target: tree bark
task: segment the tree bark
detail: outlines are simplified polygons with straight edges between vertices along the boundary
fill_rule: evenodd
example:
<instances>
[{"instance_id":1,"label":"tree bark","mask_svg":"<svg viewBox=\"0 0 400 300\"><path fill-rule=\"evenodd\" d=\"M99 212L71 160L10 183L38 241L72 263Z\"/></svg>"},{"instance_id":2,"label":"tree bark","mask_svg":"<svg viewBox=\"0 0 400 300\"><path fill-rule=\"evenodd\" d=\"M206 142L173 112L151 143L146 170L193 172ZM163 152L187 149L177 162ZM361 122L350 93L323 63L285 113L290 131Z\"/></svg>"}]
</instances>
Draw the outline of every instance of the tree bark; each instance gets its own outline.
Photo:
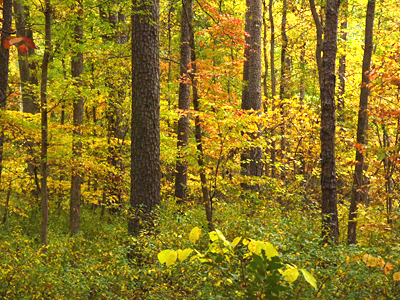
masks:
<instances>
[{"instance_id":1,"label":"tree bark","mask_svg":"<svg viewBox=\"0 0 400 300\"><path fill-rule=\"evenodd\" d=\"M80 167L80 159L82 156L82 143L80 139L82 134L81 127L83 125L84 103L81 93L80 88L82 85L81 77L83 73L84 62L82 50L74 51L74 52L71 64L72 77L74 80L74 84L77 90L77 95L75 100L74 98L73 109L73 138L72 153L75 161L72 168L71 187L70 212L70 234L73 235L78 233L80 226L80 213L81 193L82 177ZM74 29L74 37L76 45L80 46L84 39L82 21L83 9L81 1L79 1L79 6L78 15Z\"/></svg>"},{"instance_id":2,"label":"tree bark","mask_svg":"<svg viewBox=\"0 0 400 300\"><path fill-rule=\"evenodd\" d=\"M209 231L214 230L213 215L212 199L209 192L204 161L204 155L202 139L202 129L200 116L196 115L195 120L195 133L197 152L197 156L198 164L200 168L200 176L201 186L203 198L203 203L205 210L208 223L208 227ZM190 75L191 77L193 96L193 106L195 111L200 111L200 98L198 93L196 72L197 73L196 57L194 33L193 26L191 26L190 38L191 56L191 67L192 71Z\"/></svg>"},{"instance_id":3,"label":"tree bark","mask_svg":"<svg viewBox=\"0 0 400 300\"><path fill-rule=\"evenodd\" d=\"M186 200L187 196L187 180L188 176L187 172L188 164L184 157L183 152L189 142L189 116L188 111L190 108L190 83L188 70L191 60L190 33L193 22L193 0L184 0L182 3L181 28L181 47L180 51L181 53L180 72L179 95L179 100L178 107L182 113L178 121L177 141L178 153L175 176L175 195L178 202Z\"/></svg>"},{"instance_id":4,"label":"tree bark","mask_svg":"<svg viewBox=\"0 0 400 300\"><path fill-rule=\"evenodd\" d=\"M248 33L245 39L247 45L245 49L245 57L246 59L244 63L243 74L244 87L242 95L242 109L249 110L260 111L262 107L261 74L261 41L262 19L262 0L246 0L247 9L245 31ZM262 149L259 147L254 147L244 151L241 156L241 160L242 174L246 176L262 176L263 171L262 154ZM252 139L256 139L261 136L261 132L259 129L258 131L250 134ZM258 185L252 185L244 184L244 189L257 189Z\"/></svg>"},{"instance_id":5,"label":"tree bark","mask_svg":"<svg viewBox=\"0 0 400 300\"><path fill-rule=\"evenodd\" d=\"M340 0L327 0L326 7L326 21L324 33L324 42L322 67L323 83L321 97L321 130L320 134L321 146L321 169L322 209L323 224L322 225L322 236L325 242L329 242L338 243L339 231L337 205L336 170L335 159L335 130L336 126L335 111L335 65L337 48L338 17Z\"/></svg>"},{"instance_id":6,"label":"tree bark","mask_svg":"<svg viewBox=\"0 0 400 300\"><path fill-rule=\"evenodd\" d=\"M132 109L131 132L131 189L130 202L132 210L128 223L128 232L133 235L138 235L146 221L151 221L150 212L160 203L160 181L161 177L160 160L160 131L159 127L160 115L159 54L159 0L147 1L133 0L134 12L132 16Z\"/></svg>"},{"instance_id":7,"label":"tree bark","mask_svg":"<svg viewBox=\"0 0 400 300\"><path fill-rule=\"evenodd\" d=\"M48 138L47 94L48 74L48 69L50 57L51 45L51 5L50 0L45 0L45 9L44 13L45 17L45 48L42 63L41 88L40 94L41 100L41 178L41 209L42 213L41 230L41 243L47 246L48 242L47 235L48 229L48 195L47 188L48 164L47 160Z\"/></svg>"},{"instance_id":8,"label":"tree bark","mask_svg":"<svg viewBox=\"0 0 400 300\"><path fill-rule=\"evenodd\" d=\"M321 21L316 10L315 4L315 0L309 0L311 10L316 27L317 40L316 51L316 55L317 65L319 77L319 83L321 98L322 100L322 96L323 74L322 59L323 37L323 33L324 29Z\"/></svg>"},{"instance_id":9,"label":"tree bark","mask_svg":"<svg viewBox=\"0 0 400 300\"><path fill-rule=\"evenodd\" d=\"M287 69L286 56L287 49L288 39L286 32L287 14L287 1L283 0L281 30L282 45L281 48L281 71L280 94L280 98L281 102L280 107L282 119L282 124L280 129L281 131L281 165L282 163L280 178L281 176L281 180L285 180L286 176L285 166L286 154L285 155L286 150L285 129L285 109L283 101L286 97L287 83L286 73Z\"/></svg>"},{"instance_id":10,"label":"tree bark","mask_svg":"<svg viewBox=\"0 0 400 300\"><path fill-rule=\"evenodd\" d=\"M373 30L375 11L375 0L368 0L367 9L365 31L365 41L363 62L362 69L362 84L361 88L357 130L357 143L361 148L357 147L356 156L356 161L352 191L352 195L349 214L348 229L348 244L357 244L357 234L356 230L357 226L357 205L365 200L368 194L364 172L368 169L365 160L364 150L368 143L367 131L368 129L368 99L370 92L368 85L370 82L368 75L370 68L373 49Z\"/></svg>"},{"instance_id":11,"label":"tree bark","mask_svg":"<svg viewBox=\"0 0 400 300\"><path fill-rule=\"evenodd\" d=\"M343 115L343 111L345 107L345 99L344 99L346 83L346 65L347 31L347 27L348 5L348 0L344 1L344 19L341 25L341 38L344 45L345 51L341 55L339 59L339 71L338 69L339 78L338 102L337 106L338 110L338 122L340 126L343 123L344 119Z\"/></svg>"},{"instance_id":12,"label":"tree bark","mask_svg":"<svg viewBox=\"0 0 400 300\"><path fill-rule=\"evenodd\" d=\"M273 14L273 0L269 0L269 16L271 36L270 53L270 57L271 79L271 98L273 103L276 96L276 87L275 64L275 30ZM271 178L276 178L276 166L275 168L276 160L276 142L272 140L270 152L271 160L270 174ZM275 106L274 103L272 109L275 110Z\"/></svg>"},{"instance_id":13,"label":"tree bark","mask_svg":"<svg viewBox=\"0 0 400 300\"><path fill-rule=\"evenodd\" d=\"M6 109L7 97L8 83L9 61L9 49L4 49L4 42L6 38L10 36L9 29L11 29L12 23L12 0L3 0L3 25L1 30L0 49L0 110L4 112ZM1 180L3 165L3 156L4 136L4 132L5 131L1 130L0 135L0 187L1 185Z\"/></svg>"}]
</instances>

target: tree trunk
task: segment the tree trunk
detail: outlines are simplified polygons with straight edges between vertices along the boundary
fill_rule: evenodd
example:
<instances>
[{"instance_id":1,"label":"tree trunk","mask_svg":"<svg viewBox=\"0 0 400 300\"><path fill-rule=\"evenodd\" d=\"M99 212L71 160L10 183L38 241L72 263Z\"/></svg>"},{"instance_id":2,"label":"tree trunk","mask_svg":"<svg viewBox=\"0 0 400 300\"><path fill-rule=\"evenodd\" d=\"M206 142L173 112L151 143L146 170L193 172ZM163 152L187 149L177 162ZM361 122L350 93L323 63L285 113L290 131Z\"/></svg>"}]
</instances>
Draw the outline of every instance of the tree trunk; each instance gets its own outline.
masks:
<instances>
[{"instance_id":1,"label":"tree trunk","mask_svg":"<svg viewBox=\"0 0 400 300\"><path fill-rule=\"evenodd\" d=\"M3 25L1 30L0 49L0 110L5 112L6 108L7 98L8 83L9 61L9 49L4 49L4 40L11 34L7 32L12 27L12 0L3 0ZM3 161L4 132L1 128L0 137L0 187L1 185L1 181Z\"/></svg>"},{"instance_id":2,"label":"tree trunk","mask_svg":"<svg viewBox=\"0 0 400 300\"><path fill-rule=\"evenodd\" d=\"M323 74L322 59L323 36L323 34L324 28L316 10L315 4L314 0L309 0L310 6L315 24L316 26L317 42L316 49L316 55L317 65L319 77L319 83L321 98L322 99Z\"/></svg>"},{"instance_id":3,"label":"tree trunk","mask_svg":"<svg viewBox=\"0 0 400 300\"><path fill-rule=\"evenodd\" d=\"M271 95L272 103L276 102L274 100L276 96L276 87L275 64L275 31L273 15L273 0L269 0L269 15L271 35L271 43L270 48L271 46L270 55L271 80ZM274 139L271 144L270 154L271 158L271 162L270 173L271 178L276 178L276 166L275 168L276 160L276 148L275 150L276 143ZM274 103L272 109L275 110L275 106Z\"/></svg>"},{"instance_id":4,"label":"tree trunk","mask_svg":"<svg viewBox=\"0 0 400 300\"><path fill-rule=\"evenodd\" d=\"M287 49L288 39L286 32L287 14L287 1L283 0L281 31L282 44L281 51L281 71L280 94L280 98L281 102L280 107L282 119L282 124L280 128L281 132L281 165L282 163L280 178L281 176L281 180L285 180L286 176L285 166L286 154L285 155L286 150L285 129L285 109L283 101L286 97L287 83L286 73L287 69L286 56Z\"/></svg>"},{"instance_id":5,"label":"tree trunk","mask_svg":"<svg viewBox=\"0 0 400 300\"><path fill-rule=\"evenodd\" d=\"M42 213L41 230L41 243L47 246L48 216L48 203L47 180L48 164L47 160L48 138L47 94L48 74L48 69L51 47L51 9L50 0L45 0L45 9L44 13L45 17L45 48L42 63L41 90L40 89L41 105L41 178L41 209Z\"/></svg>"},{"instance_id":6,"label":"tree trunk","mask_svg":"<svg viewBox=\"0 0 400 300\"><path fill-rule=\"evenodd\" d=\"M322 209L323 224L322 235L325 242L329 242L338 243L339 231L338 223L337 200L336 175L335 154L335 129L336 125L335 114L335 65L337 48L338 17L340 0L327 0L326 7L326 21L324 35L324 42L322 67L323 83L321 97L321 130L320 134L321 144L321 169Z\"/></svg>"},{"instance_id":7,"label":"tree trunk","mask_svg":"<svg viewBox=\"0 0 400 300\"><path fill-rule=\"evenodd\" d=\"M261 40L262 18L262 0L247 0L246 3L247 9L245 30L248 34L246 37L246 42L245 55L246 59L244 63L243 74L244 87L242 97L242 109L249 110L260 111L262 107L261 76ZM259 147L254 147L246 150L241 156L241 160L242 174L246 176L262 176L263 171L262 154L262 149ZM254 139L261 137L261 131L259 130L256 132L248 134ZM253 185L243 184L244 188L249 189L257 189L259 185Z\"/></svg>"},{"instance_id":8,"label":"tree trunk","mask_svg":"<svg viewBox=\"0 0 400 300\"><path fill-rule=\"evenodd\" d=\"M198 164L200 168L200 177L203 199L203 204L205 208L206 216L208 223L208 227L209 231L214 230L213 217L213 213L212 200L210 196L208 186L205 167L204 160L204 156L202 140L202 129L200 117L196 114L195 121L195 133L197 152L197 156ZM191 59L192 72L190 73L192 83L193 99L193 106L195 111L200 111L199 104L199 98L197 86L197 76L196 78L197 69L196 60L195 43L193 26L191 26L190 29L191 30L190 35Z\"/></svg>"},{"instance_id":9,"label":"tree trunk","mask_svg":"<svg viewBox=\"0 0 400 300\"><path fill-rule=\"evenodd\" d=\"M130 202L132 210L128 223L129 234L138 235L145 222L150 220L150 211L160 203L160 181L161 177L160 160L160 131L159 127L160 115L159 54L159 0L147 1L133 0L134 12L132 16L132 112L131 135L131 189Z\"/></svg>"},{"instance_id":10,"label":"tree trunk","mask_svg":"<svg viewBox=\"0 0 400 300\"><path fill-rule=\"evenodd\" d=\"M368 116L367 112L368 108L368 97L370 93L368 85L370 82L368 75L370 68L373 49L373 28L375 12L375 0L369 0L367 7L365 34L365 41L363 62L362 69L362 84L361 88L359 110L358 115L357 138L357 144L361 145L363 149L357 148L356 155L356 161L352 191L351 205L350 205L348 229L348 244L357 244L357 235L356 231L357 223L357 205L363 201L367 196L367 188L363 173L367 168L365 161L364 150L368 143L367 137L368 123Z\"/></svg>"},{"instance_id":11,"label":"tree trunk","mask_svg":"<svg viewBox=\"0 0 400 300\"><path fill-rule=\"evenodd\" d=\"M72 148L74 160L72 169L71 186L70 213L70 234L73 235L78 233L80 226L80 214L81 192L82 179L80 167L80 159L82 155L82 143L80 139L82 134L81 127L83 125L84 103L82 96L80 95L81 91L79 90L82 85L81 78L83 71L84 64L82 51L79 50L74 52L71 64L72 77L74 80L76 89L78 89L76 99L74 99L73 108L73 143ZM74 29L74 38L77 46L82 44L83 40L83 31L82 20L83 10L82 3L78 1L79 5L78 16Z\"/></svg>"},{"instance_id":12,"label":"tree trunk","mask_svg":"<svg viewBox=\"0 0 400 300\"><path fill-rule=\"evenodd\" d=\"M338 111L338 122L341 127L344 120L343 113L345 105L345 98L344 100L346 81L346 65L347 31L347 27L348 5L348 0L344 1L344 19L341 25L341 37L345 50L341 55L339 59L339 69L338 73L339 77L338 103L337 105Z\"/></svg>"},{"instance_id":13,"label":"tree trunk","mask_svg":"<svg viewBox=\"0 0 400 300\"><path fill-rule=\"evenodd\" d=\"M189 116L188 111L190 108L190 83L188 70L191 59L190 34L190 29L193 25L193 0L184 0L182 3L181 28L181 52L180 73L179 96L179 102L178 107L183 114L180 117L178 121L178 130L177 135L178 139L177 144L179 154L177 159L175 177L175 195L178 202L186 200L187 180L188 176L187 172L188 164L184 157L183 152L189 142Z\"/></svg>"},{"instance_id":14,"label":"tree trunk","mask_svg":"<svg viewBox=\"0 0 400 300\"><path fill-rule=\"evenodd\" d=\"M262 14L263 26L263 48L264 64L264 68L265 72L263 78L263 92L265 99L268 99L268 71L269 65L268 67L267 46L267 18L266 20L267 7L266 0L263 0L263 10ZM269 177L270 165L270 164L267 160L265 163L265 175ZM265 114L268 110L268 106L267 101L265 101L263 107ZM265 152L268 157L269 149L265 149Z\"/></svg>"}]
</instances>

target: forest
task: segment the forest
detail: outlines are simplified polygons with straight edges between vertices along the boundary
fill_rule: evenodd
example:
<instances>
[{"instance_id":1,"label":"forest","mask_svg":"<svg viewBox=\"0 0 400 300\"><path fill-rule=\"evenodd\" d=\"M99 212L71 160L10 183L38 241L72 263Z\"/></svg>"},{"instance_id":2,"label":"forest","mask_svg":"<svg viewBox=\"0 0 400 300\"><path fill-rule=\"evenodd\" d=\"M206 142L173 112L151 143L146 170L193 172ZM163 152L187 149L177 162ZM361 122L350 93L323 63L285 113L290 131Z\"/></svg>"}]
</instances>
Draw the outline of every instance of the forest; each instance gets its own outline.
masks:
<instances>
[{"instance_id":1,"label":"forest","mask_svg":"<svg viewBox=\"0 0 400 300\"><path fill-rule=\"evenodd\" d=\"M400 299L400 12L395 0L91 0L0 0L1 17L0 66L0 299L389 299Z\"/></svg>"}]
</instances>

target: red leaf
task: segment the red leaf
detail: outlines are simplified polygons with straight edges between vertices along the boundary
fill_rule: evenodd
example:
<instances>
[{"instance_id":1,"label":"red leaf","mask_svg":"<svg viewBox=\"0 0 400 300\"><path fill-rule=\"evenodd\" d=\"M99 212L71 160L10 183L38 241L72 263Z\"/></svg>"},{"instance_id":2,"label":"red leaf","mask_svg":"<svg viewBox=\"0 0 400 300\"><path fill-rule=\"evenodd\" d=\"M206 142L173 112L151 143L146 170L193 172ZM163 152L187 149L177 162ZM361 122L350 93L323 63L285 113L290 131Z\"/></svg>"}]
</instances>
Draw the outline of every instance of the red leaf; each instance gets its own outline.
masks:
<instances>
[{"instance_id":1,"label":"red leaf","mask_svg":"<svg viewBox=\"0 0 400 300\"><path fill-rule=\"evenodd\" d=\"M7 49L8 49L13 45L17 43L18 43L24 39L21 37L10 36L8 37L4 40L4 48Z\"/></svg>"},{"instance_id":2,"label":"red leaf","mask_svg":"<svg viewBox=\"0 0 400 300\"><path fill-rule=\"evenodd\" d=\"M28 46L34 49L39 49L32 40L26 37L21 37L23 41L24 40L27 44Z\"/></svg>"},{"instance_id":3,"label":"red leaf","mask_svg":"<svg viewBox=\"0 0 400 300\"><path fill-rule=\"evenodd\" d=\"M19 47L19 51L24 54L26 54L28 51L28 47L24 44L20 46Z\"/></svg>"}]
</instances>

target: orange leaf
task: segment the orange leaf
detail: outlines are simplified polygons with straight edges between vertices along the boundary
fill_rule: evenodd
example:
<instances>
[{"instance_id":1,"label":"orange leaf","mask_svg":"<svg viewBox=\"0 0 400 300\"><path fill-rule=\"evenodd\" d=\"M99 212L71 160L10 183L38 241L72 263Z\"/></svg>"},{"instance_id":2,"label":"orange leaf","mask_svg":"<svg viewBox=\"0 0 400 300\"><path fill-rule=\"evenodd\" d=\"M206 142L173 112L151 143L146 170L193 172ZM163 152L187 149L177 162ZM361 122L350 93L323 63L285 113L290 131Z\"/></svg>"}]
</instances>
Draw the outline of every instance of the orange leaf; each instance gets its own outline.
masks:
<instances>
[{"instance_id":1,"label":"orange leaf","mask_svg":"<svg viewBox=\"0 0 400 300\"><path fill-rule=\"evenodd\" d=\"M28 51L28 47L24 44L20 46L19 47L19 51L24 54L26 54Z\"/></svg>"},{"instance_id":2,"label":"orange leaf","mask_svg":"<svg viewBox=\"0 0 400 300\"><path fill-rule=\"evenodd\" d=\"M23 41L24 40L27 44L28 46L34 49L39 49L32 40L26 37L21 37Z\"/></svg>"},{"instance_id":3,"label":"orange leaf","mask_svg":"<svg viewBox=\"0 0 400 300\"><path fill-rule=\"evenodd\" d=\"M7 37L4 41L4 48L7 49L8 49L13 45L17 43L18 43L23 40L22 37L8 36L10 37Z\"/></svg>"}]
</instances>

